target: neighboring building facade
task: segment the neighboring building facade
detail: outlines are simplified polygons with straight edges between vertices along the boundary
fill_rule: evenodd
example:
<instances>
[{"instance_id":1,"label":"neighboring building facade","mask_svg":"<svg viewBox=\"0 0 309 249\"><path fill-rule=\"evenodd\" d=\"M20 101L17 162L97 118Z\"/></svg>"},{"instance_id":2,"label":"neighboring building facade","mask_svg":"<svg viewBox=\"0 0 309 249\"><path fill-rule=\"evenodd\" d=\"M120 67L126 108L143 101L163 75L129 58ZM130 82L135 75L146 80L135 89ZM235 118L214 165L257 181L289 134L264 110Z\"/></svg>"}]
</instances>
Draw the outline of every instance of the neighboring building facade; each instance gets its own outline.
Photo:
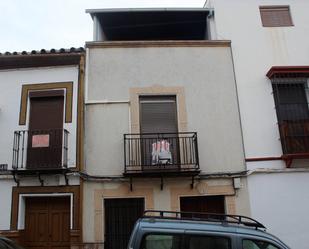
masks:
<instances>
[{"instance_id":1,"label":"neighboring building facade","mask_svg":"<svg viewBox=\"0 0 309 249\"><path fill-rule=\"evenodd\" d=\"M213 0L208 2L207 7L213 7L215 11L214 20L217 39L231 39L238 92L247 168L249 170L248 185L250 199L251 215L266 225L268 229L287 243L291 248L304 249L308 248L309 240L308 234L309 228L309 218L308 214L309 206L309 148L308 123L309 117L308 104L309 52L309 18L307 13L309 8L309 2L301 0L282 0L278 1L264 0L245 1Z\"/></svg>"},{"instance_id":2,"label":"neighboring building facade","mask_svg":"<svg viewBox=\"0 0 309 249\"><path fill-rule=\"evenodd\" d=\"M16 240L26 248L70 248L72 244L80 241L81 235L81 196L79 175L75 173L82 168L82 151L83 87L84 49L73 49L67 50L46 50L18 53L5 53L0 56L0 131L1 135L0 144L0 162L1 166L0 177L0 211L0 234Z\"/></svg>"},{"instance_id":3,"label":"neighboring building facade","mask_svg":"<svg viewBox=\"0 0 309 249\"><path fill-rule=\"evenodd\" d=\"M222 40L212 40L212 22L207 20L213 11L205 9L177 10L158 10L88 10L94 21L94 41L86 43L85 110L85 167L82 175L85 180L83 187L83 240L86 245L94 244L103 248L125 248L130 233L135 220L147 209L237 213L250 216L250 209L245 172L245 164L235 79L230 41Z\"/></svg>"}]
</instances>

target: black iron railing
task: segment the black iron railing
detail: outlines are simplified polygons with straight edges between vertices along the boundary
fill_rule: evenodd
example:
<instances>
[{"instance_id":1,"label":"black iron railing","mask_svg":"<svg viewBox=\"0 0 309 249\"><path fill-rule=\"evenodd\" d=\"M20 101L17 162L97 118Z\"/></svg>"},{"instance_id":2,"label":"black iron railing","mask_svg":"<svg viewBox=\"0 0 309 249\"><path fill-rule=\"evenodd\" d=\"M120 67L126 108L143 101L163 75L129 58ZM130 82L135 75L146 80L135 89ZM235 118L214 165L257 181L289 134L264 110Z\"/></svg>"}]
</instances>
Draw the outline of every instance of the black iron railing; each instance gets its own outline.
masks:
<instances>
[{"instance_id":1,"label":"black iron railing","mask_svg":"<svg viewBox=\"0 0 309 249\"><path fill-rule=\"evenodd\" d=\"M179 133L158 133L136 134L124 134L124 155L125 173L146 172L189 171L195 171L199 170L198 144L197 139L197 132L181 132Z\"/></svg>"},{"instance_id":2,"label":"black iron railing","mask_svg":"<svg viewBox=\"0 0 309 249\"><path fill-rule=\"evenodd\" d=\"M68 138L69 132L65 129L52 129L48 130L22 130L14 132L13 150L12 169L57 169L66 168L68 164Z\"/></svg>"}]
</instances>

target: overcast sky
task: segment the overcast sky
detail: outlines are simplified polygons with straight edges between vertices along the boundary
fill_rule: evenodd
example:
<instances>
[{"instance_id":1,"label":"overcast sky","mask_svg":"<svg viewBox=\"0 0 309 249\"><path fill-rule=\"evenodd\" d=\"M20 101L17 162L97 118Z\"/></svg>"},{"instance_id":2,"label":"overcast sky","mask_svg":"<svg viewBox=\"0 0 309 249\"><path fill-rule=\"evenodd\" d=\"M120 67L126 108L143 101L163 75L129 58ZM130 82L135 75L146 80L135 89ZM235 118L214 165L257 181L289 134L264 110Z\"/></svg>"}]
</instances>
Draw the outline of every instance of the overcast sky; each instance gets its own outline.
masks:
<instances>
[{"instance_id":1,"label":"overcast sky","mask_svg":"<svg viewBox=\"0 0 309 249\"><path fill-rule=\"evenodd\" d=\"M90 15L85 13L85 9L102 8L127 8L160 7L203 7L205 0L0 0L0 8L1 12L0 17L0 52L11 51L26 51L55 48L57 49L84 46L85 41L92 41L92 21Z\"/></svg>"}]
</instances>

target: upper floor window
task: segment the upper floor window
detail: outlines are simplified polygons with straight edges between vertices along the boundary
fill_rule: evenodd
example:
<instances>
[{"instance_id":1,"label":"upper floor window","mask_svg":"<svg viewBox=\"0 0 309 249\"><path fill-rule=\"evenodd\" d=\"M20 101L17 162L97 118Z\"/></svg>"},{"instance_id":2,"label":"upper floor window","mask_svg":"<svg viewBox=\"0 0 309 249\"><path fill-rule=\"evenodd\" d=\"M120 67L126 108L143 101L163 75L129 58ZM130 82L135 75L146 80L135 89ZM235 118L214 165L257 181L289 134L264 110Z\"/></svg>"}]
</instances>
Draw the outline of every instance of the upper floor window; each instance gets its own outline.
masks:
<instances>
[{"instance_id":1,"label":"upper floor window","mask_svg":"<svg viewBox=\"0 0 309 249\"><path fill-rule=\"evenodd\" d=\"M178 130L177 125L177 115L176 100L176 96L140 96L140 125L141 133L177 133Z\"/></svg>"},{"instance_id":2,"label":"upper floor window","mask_svg":"<svg viewBox=\"0 0 309 249\"><path fill-rule=\"evenodd\" d=\"M271 80L273 89L273 95L276 109L282 149L284 155L283 159L286 163L286 167L291 167L294 159L309 159L309 87L309 66L272 66L266 75Z\"/></svg>"},{"instance_id":3,"label":"upper floor window","mask_svg":"<svg viewBox=\"0 0 309 249\"><path fill-rule=\"evenodd\" d=\"M265 27L278 27L293 26L290 10L290 6L260 6L260 10L262 25Z\"/></svg>"},{"instance_id":4,"label":"upper floor window","mask_svg":"<svg viewBox=\"0 0 309 249\"><path fill-rule=\"evenodd\" d=\"M140 96L140 129L142 136L142 144L141 149L143 153L143 161L144 165L174 165L178 164L178 152L179 142L177 134L178 131L177 122L176 96Z\"/></svg>"},{"instance_id":5,"label":"upper floor window","mask_svg":"<svg viewBox=\"0 0 309 249\"><path fill-rule=\"evenodd\" d=\"M281 138L283 153L286 154L305 153L309 152L309 121L308 98L308 86L306 78L285 78L280 80L276 79L273 80L273 89L278 121Z\"/></svg>"}]
</instances>

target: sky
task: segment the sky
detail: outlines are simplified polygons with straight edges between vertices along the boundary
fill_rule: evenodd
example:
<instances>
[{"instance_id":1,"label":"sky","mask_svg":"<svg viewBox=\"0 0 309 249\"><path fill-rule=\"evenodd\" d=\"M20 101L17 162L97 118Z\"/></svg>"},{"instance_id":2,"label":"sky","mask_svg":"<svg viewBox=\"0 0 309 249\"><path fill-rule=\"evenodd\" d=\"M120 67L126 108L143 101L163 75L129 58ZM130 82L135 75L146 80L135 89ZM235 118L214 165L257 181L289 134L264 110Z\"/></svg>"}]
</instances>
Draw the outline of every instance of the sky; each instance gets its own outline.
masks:
<instances>
[{"instance_id":1,"label":"sky","mask_svg":"<svg viewBox=\"0 0 309 249\"><path fill-rule=\"evenodd\" d=\"M84 46L85 42L92 40L92 20L89 14L84 13L86 9L105 8L123 8L178 7L203 7L205 0L0 0L0 8L1 12L0 19L0 53L8 51L12 52L16 52L55 48L56 49L63 48L80 47Z\"/></svg>"}]
</instances>

